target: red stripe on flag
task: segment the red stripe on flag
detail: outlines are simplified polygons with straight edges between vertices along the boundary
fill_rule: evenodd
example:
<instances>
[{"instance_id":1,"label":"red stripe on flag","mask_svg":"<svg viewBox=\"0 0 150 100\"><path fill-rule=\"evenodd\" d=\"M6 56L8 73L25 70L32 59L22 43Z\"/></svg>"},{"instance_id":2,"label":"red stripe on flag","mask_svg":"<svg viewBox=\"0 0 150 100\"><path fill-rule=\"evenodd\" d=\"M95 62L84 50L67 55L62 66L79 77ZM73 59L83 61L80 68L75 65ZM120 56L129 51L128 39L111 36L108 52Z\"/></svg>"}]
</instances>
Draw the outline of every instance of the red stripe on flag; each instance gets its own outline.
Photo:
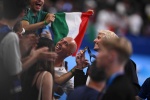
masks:
<instances>
[{"instance_id":1,"label":"red stripe on flag","mask_svg":"<svg viewBox=\"0 0 150 100\"><path fill-rule=\"evenodd\" d=\"M78 49L79 49L83 39L86 29L88 24L89 18L93 13L89 11L89 12L82 13L81 17L81 21L82 20L79 28L79 32L76 38L75 39L75 40L77 44L77 49L76 52L71 56L76 56L77 51L78 53Z\"/></svg>"}]
</instances>

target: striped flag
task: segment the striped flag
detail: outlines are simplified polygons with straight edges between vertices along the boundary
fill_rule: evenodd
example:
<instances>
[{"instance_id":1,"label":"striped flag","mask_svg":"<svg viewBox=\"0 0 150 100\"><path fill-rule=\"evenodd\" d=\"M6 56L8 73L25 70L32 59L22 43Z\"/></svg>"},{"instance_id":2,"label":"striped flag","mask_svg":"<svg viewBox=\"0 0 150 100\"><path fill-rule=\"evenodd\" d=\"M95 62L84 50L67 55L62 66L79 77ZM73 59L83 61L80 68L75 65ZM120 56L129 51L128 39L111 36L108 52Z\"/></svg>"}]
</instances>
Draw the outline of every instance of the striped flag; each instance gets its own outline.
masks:
<instances>
[{"instance_id":1,"label":"striped flag","mask_svg":"<svg viewBox=\"0 0 150 100\"><path fill-rule=\"evenodd\" d=\"M51 26L54 36L54 42L56 43L60 40L65 37L72 37L74 40L75 38L75 40L77 44L77 49L75 53L72 55L75 56L78 50L79 49L83 38L86 30L86 26L87 28L89 17L94 13L91 11L89 11L84 13L80 12L76 12L64 13L56 13L55 16L55 20L52 24Z\"/></svg>"}]
</instances>

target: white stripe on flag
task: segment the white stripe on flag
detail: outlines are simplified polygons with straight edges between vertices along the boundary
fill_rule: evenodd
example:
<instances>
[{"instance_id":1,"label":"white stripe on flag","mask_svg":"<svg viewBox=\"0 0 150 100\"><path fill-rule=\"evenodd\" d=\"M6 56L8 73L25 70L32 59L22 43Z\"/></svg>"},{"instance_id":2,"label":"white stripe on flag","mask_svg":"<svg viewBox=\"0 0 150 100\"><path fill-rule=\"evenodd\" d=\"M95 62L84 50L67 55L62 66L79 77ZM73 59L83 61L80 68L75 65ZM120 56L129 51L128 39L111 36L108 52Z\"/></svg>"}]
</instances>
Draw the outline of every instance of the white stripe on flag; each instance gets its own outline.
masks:
<instances>
[{"instance_id":1,"label":"white stripe on flag","mask_svg":"<svg viewBox=\"0 0 150 100\"><path fill-rule=\"evenodd\" d=\"M66 15L65 19L66 17L66 22L68 26L69 30L67 37L71 37L75 39L79 32L79 28L82 20L81 21L81 17L82 13L78 12L73 12L75 13L65 13Z\"/></svg>"}]
</instances>

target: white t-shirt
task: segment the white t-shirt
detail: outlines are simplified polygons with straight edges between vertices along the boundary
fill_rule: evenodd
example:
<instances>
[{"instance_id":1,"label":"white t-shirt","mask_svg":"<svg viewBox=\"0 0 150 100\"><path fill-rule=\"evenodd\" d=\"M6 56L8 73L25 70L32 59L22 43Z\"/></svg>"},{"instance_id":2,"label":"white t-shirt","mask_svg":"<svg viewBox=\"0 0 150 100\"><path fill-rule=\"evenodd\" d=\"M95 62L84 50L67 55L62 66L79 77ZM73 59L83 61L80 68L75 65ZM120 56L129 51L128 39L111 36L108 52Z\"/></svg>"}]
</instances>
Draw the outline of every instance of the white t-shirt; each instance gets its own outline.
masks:
<instances>
[{"instance_id":1,"label":"white t-shirt","mask_svg":"<svg viewBox=\"0 0 150 100\"><path fill-rule=\"evenodd\" d=\"M2 66L7 73L8 71L8 74L12 75L16 75L20 73L22 70L21 56L20 52L19 43L19 39L16 33L12 32L11 32L7 34L3 39L0 44L0 62L1 68Z\"/></svg>"},{"instance_id":2,"label":"white t-shirt","mask_svg":"<svg viewBox=\"0 0 150 100\"><path fill-rule=\"evenodd\" d=\"M74 89L74 87L73 80L71 79L65 83L62 87L63 91L67 94ZM69 71L66 71L65 67L65 63L64 61L61 67L54 67L55 73L56 75L60 76L68 72Z\"/></svg>"}]
</instances>

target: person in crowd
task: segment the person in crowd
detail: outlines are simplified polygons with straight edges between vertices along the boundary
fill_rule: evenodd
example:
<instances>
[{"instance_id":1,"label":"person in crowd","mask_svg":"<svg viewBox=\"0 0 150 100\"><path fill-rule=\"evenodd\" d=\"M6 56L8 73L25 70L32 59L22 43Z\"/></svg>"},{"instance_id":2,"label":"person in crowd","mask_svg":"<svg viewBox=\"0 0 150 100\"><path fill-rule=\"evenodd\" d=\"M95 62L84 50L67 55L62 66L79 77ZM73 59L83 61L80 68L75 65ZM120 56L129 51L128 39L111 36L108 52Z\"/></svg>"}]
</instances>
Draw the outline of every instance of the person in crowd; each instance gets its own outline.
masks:
<instances>
[{"instance_id":1,"label":"person in crowd","mask_svg":"<svg viewBox=\"0 0 150 100\"><path fill-rule=\"evenodd\" d=\"M59 55L58 56L56 60L54 65L55 73L56 76L59 77L63 75L68 75L68 79L70 79L74 74L75 70L77 67L78 66L74 67L69 73L68 71L66 66L67 66L64 60L66 58L71 55L75 52L77 47L76 43L74 39L70 37L66 37L62 39L56 44L55 48L55 52ZM63 84L62 87L63 91L67 94L72 90L74 89L73 82L72 80L67 81L69 82L64 81L64 82L57 81L58 78L55 78L55 82L58 84ZM66 79L64 78L66 77L62 77L63 79L64 80ZM65 82L66 82L64 85L63 83L64 83ZM66 74L67 73L69 74Z\"/></svg>"},{"instance_id":2,"label":"person in crowd","mask_svg":"<svg viewBox=\"0 0 150 100\"><path fill-rule=\"evenodd\" d=\"M90 74L89 75L91 79L89 82L90 83L86 86L87 85L83 86L82 86L75 88L73 92L71 92L67 98L67 100L97 100L98 98L98 94L99 96L100 91L102 91L105 85L106 76L104 70L100 68L99 69L96 65L96 61L94 61L90 67L89 72Z\"/></svg>"},{"instance_id":3,"label":"person in crowd","mask_svg":"<svg viewBox=\"0 0 150 100\"><path fill-rule=\"evenodd\" d=\"M43 28L49 24L50 23L54 21L55 17L55 15L53 14L51 14L47 12L45 12L41 10L44 4L44 0L29 0L29 9L27 9L27 14L23 17L22 21L23 29L24 27L26 31L36 31L36 33L40 34L42 32L42 28Z\"/></svg>"},{"instance_id":4,"label":"person in crowd","mask_svg":"<svg viewBox=\"0 0 150 100\"><path fill-rule=\"evenodd\" d=\"M100 68L104 68L106 74L107 80L106 85L103 90L102 92L103 93L99 95L98 100L135 100L134 91L133 93L133 88L127 77L125 76L124 72L124 68L126 63L128 59L132 53L132 47L130 41L124 38L113 38L109 40L105 40L100 43L102 44L99 44L100 51L99 52L96 59L97 63L96 66Z\"/></svg>"},{"instance_id":5,"label":"person in crowd","mask_svg":"<svg viewBox=\"0 0 150 100\"><path fill-rule=\"evenodd\" d=\"M144 99L150 100L150 77L146 79L142 85L142 86L137 96L136 95L136 100L146 100Z\"/></svg>"},{"instance_id":6,"label":"person in crowd","mask_svg":"<svg viewBox=\"0 0 150 100\"><path fill-rule=\"evenodd\" d=\"M20 99L25 100L37 100L38 98L39 92L41 87L41 96L42 94L41 99L44 100L52 100L53 96L53 81L54 73L54 69L53 65L55 60L57 56L55 54L51 60L49 59L45 60L41 59L39 60L31 67L22 75L22 89L23 87L22 98ZM42 38L39 39L39 41L37 45L37 49L43 47L48 47L50 52L54 51L54 45L53 41L47 38L42 37ZM41 84L43 85L40 85Z\"/></svg>"},{"instance_id":7,"label":"person in crowd","mask_svg":"<svg viewBox=\"0 0 150 100\"><path fill-rule=\"evenodd\" d=\"M68 94L70 91L73 90L74 87L73 87L73 83L72 80L70 80L73 76L75 72L75 69L78 68L78 65L82 63L85 63L85 65L88 64L87 60L84 59L81 61L81 58L78 58L78 60L77 60L77 65L72 70L68 71L66 67L67 66L64 60L65 58L73 54L72 53L74 53L76 49L76 43L73 38L70 37L66 37L59 41L58 43L56 44L56 46L55 46L55 52L57 53L58 56L57 59L55 60L55 63L54 63L54 69L55 69L54 82L55 82L55 86L56 88L53 89L56 90L55 92L59 94L60 93L60 94L63 94L64 92ZM23 65L25 68L28 68L35 64L35 62L37 62L38 60L43 59L43 60L50 59L53 54L50 52L48 53L48 52L46 52L47 50L46 47L43 47L43 49L42 48L35 49L35 47L32 48L30 51L32 53L30 53L31 54L24 58L22 61L23 62ZM59 88L60 91L57 91L58 89L57 89L58 87L61 87ZM61 69L60 71L59 69ZM60 92L61 91L61 93ZM44 49L45 48L45 49ZM43 51L43 52L42 52ZM45 53L44 53L45 52ZM69 81L68 81L69 80ZM63 92L63 93L62 92Z\"/></svg>"},{"instance_id":8,"label":"person in crowd","mask_svg":"<svg viewBox=\"0 0 150 100\"><path fill-rule=\"evenodd\" d=\"M21 93L21 85L18 76L22 71L22 67L20 51L19 46L19 40L16 34L17 33L14 33L12 29L17 21L21 19L24 15L24 11L27 5L25 0L1 0L2 10L1 8L0 31L0 100L17 100L17 96L18 98L20 91Z\"/></svg>"},{"instance_id":9,"label":"person in crowd","mask_svg":"<svg viewBox=\"0 0 150 100\"><path fill-rule=\"evenodd\" d=\"M126 62L124 69L125 67L124 71L125 69L125 73L132 84L134 88L135 97L137 95L140 89L140 84L139 86L136 70L136 64L130 59L128 59L127 64ZM99 44L101 44L101 42L105 40L109 40L114 38L118 38L118 37L114 32L107 30L101 30L98 35L94 41L94 50L96 51L100 51ZM76 73L74 77L74 85L75 87L86 84L86 81L88 85L89 77L87 80L87 76L89 75L85 75L83 71L84 70L80 70L76 69Z\"/></svg>"},{"instance_id":10,"label":"person in crowd","mask_svg":"<svg viewBox=\"0 0 150 100\"><path fill-rule=\"evenodd\" d=\"M40 37L37 37L35 32L31 31L28 31L24 32L24 27L23 29L21 21L18 21L15 25L13 29L14 33L15 31L19 37L20 41L19 41L21 53L22 63L22 67L25 71L27 69L33 64L40 59L51 59L51 56L53 56L53 53L49 52L47 47L39 48L40 49L35 49L36 47L37 42L38 44L38 38ZM43 36L48 38L51 39L51 38L47 32L46 36ZM32 51L32 54L29 53Z\"/></svg>"},{"instance_id":11,"label":"person in crowd","mask_svg":"<svg viewBox=\"0 0 150 100\"><path fill-rule=\"evenodd\" d=\"M75 52L77 47L76 43L73 38L69 37L66 37L62 39L56 44L55 49L55 51L58 55L58 57L55 62L54 68L55 70L55 74L58 76L60 76L68 72L67 68L65 68L66 64L65 66L66 63L64 61L65 58L71 55ZM67 94L71 89L72 91L74 87L73 85L73 81L69 80L63 87L63 89Z\"/></svg>"}]
</instances>

